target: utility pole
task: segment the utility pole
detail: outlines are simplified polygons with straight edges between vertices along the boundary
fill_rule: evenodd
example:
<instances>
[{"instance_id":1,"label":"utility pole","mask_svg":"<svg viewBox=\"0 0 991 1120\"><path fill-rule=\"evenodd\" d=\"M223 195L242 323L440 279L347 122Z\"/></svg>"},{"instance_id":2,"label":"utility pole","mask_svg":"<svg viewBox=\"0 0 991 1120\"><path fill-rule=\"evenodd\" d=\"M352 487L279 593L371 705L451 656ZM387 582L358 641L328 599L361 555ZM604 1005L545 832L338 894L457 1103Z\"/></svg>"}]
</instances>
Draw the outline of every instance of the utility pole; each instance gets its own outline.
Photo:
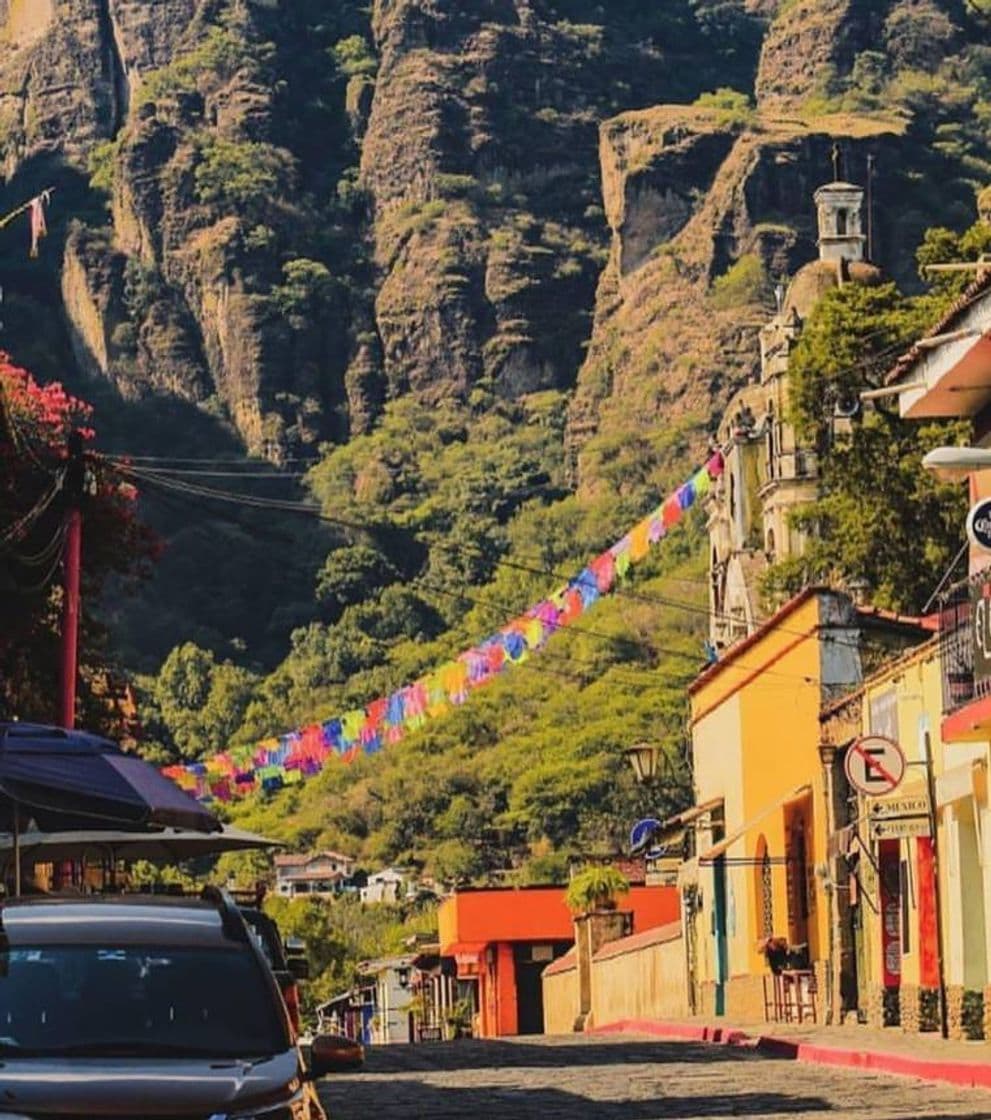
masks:
<instances>
[{"instance_id":1,"label":"utility pole","mask_svg":"<svg viewBox=\"0 0 991 1120\"><path fill-rule=\"evenodd\" d=\"M65 536L63 557L64 579L62 623L62 635L59 725L66 729L73 729L75 721L76 683L77 679L82 523L82 506L85 470L82 435L74 429L68 436L68 460L64 482L65 507Z\"/></svg>"}]
</instances>

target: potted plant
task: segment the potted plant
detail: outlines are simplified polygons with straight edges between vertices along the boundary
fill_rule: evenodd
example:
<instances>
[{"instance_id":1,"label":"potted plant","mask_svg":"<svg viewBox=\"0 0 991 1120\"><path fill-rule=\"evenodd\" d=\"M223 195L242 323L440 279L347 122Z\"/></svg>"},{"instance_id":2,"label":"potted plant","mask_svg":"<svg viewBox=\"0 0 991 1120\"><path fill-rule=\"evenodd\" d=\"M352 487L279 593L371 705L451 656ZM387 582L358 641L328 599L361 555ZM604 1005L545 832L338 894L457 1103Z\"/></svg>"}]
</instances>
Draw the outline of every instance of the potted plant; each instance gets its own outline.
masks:
<instances>
[{"instance_id":1,"label":"potted plant","mask_svg":"<svg viewBox=\"0 0 991 1120\"><path fill-rule=\"evenodd\" d=\"M460 1000L453 1004L445 1013L446 1035L447 1039L454 1039L466 1037L470 1037L473 1014L473 1010L470 1002L466 1000Z\"/></svg>"},{"instance_id":2,"label":"potted plant","mask_svg":"<svg viewBox=\"0 0 991 1120\"><path fill-rule=\"evenodd\" d=\"M571 879L566 892L566 902L570 910L576 914L615 909L617 904L617 896L628 893L631 885L623 874L611 865L593 865L585 868Z\"/></svg>"},{"instance_id":3,"label":"potted plant","mask_svg":"<svg viewBox=\"0 0 991 1120\"><path fill-rule=\"evenodd\" d=\"M757 950L764 955L771 972L776 974L781 972L786 966L788 958L788 942L784 937L776 936L768 936L759 940L757 944Z\"/></svg>"}]
</instances>

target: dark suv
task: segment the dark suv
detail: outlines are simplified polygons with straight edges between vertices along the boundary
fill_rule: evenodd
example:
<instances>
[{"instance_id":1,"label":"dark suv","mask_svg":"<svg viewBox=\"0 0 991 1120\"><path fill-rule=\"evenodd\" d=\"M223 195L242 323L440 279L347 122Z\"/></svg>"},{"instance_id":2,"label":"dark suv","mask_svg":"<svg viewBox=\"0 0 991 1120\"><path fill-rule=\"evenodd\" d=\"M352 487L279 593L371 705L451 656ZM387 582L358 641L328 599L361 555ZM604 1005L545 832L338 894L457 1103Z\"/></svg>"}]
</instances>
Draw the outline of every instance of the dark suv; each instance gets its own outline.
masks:
<instances>
[{"instance_id":1,"label":"dark suv","mask_svg":"<svg viewBox=\"0 0 991 1120\"><path fill-rule=\"evenodd\" d=\"M257 937L264 956L280 988L294 1030L297 1035L301 1033L299 981L309 979L308 963L304 951L297 951L296 945L285 943L274 920L256 906L239 905L239 911L253 934Z\"/></svg>"},{"instance_id":2,"label":"dark suv","mask_svg":"<svg viewBox=\"0 0 991 1120\"><path fill-rule=\"evenodd\" d=\"M5 1118L186 1118L244 1120L327 1120L311 1083L326 1072L317 1048L308 1068L303 1064L276 980L232 900L218 893L204 900L128 897L9 901L0 910L0 1109Z\"/></svg>"}]
</instances>

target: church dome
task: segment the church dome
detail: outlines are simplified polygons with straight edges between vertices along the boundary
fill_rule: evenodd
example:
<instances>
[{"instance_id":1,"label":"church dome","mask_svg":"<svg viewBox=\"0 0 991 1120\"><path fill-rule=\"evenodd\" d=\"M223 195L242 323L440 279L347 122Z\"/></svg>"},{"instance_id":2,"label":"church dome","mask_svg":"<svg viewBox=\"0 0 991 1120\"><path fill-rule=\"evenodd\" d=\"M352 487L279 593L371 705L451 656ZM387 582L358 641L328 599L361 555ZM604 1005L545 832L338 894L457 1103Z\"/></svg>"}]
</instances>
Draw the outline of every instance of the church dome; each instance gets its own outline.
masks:
<instances>
[{"instance_id":1,"label":"church dome","mask_svg":"<svg viewBox=\"0 0 991 1120\"><path fill-rule=\"evenodd\" d=\"M801 320L806 320L818 302L829 291L840 286L840 267L844 269L846 281L871 287L882 282L883 274L877 266L864 261L840 262L820 259L807 263L797 272L788 288L783 309L787 312L794 311Z\"/></svg>"}]
</instances>

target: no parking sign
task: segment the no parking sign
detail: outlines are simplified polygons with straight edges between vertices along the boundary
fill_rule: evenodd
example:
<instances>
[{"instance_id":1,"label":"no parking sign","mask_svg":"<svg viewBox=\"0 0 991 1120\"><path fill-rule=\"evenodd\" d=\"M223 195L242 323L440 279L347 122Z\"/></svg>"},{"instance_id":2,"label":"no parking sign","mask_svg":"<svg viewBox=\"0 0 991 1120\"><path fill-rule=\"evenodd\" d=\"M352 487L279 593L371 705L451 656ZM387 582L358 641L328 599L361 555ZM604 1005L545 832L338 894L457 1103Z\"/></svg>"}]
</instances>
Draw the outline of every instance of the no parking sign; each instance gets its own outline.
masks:
<instances>
[{"instance_id":1,"label":"no parking sign","mask_svg":"<svg viewBox=\"0 0 991 1120\"><path fill-rule=\"evenodd\" d=\"M868 735L857 738L848 750L843 764L849 784L862 793L871 796L882 796L890 793L898 787L904 776L906 765L904 753L896 741L886 736Z\"/></svg>"}]
</instances>

